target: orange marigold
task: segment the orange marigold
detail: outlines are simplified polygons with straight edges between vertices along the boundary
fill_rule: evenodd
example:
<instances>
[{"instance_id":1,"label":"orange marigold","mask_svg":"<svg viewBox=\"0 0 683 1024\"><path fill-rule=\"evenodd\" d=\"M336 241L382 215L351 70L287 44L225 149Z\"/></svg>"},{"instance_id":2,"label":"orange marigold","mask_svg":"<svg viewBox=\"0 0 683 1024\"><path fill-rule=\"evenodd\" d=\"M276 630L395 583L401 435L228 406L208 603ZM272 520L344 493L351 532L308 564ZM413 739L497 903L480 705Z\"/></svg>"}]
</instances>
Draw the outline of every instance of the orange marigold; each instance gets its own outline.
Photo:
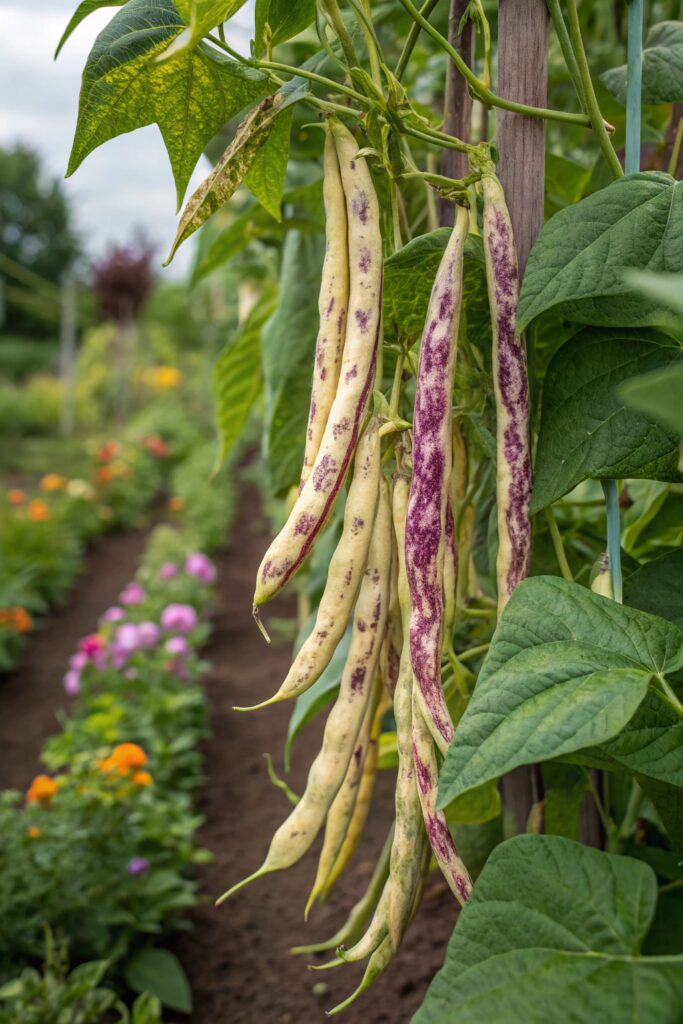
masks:
<instances>
[{"instance_id":1,"label":"orange marigold","mask_svg":"<svg viewBox=\"0 0 683 1024\"><path fill-rule=\"evenodd\" d=\"M147 755L141 747L133 743L123 743L116 746L108 757L100 760L98 764L99 769L105 773L117 772L122 775L126 775L130 772L142 768L147 762Z\"/></svg>"},{"instance_id":2,"label":"orange marigold","mask_svg":"<svg viewBox=\"0 0 683 1024\"><path fill-rule=\"evenodd\" d=\"M14 609L14 624L17 632L22 633L30 631L33 627L33 619L29 612L24 607L18 607Z\"/></svg>"},{"instance_id":3,"label":"orange marigold","mask_svg":"<svg viewBox=\"0 0 683 1024\"><path fill-rule=\"evenodd\" d=\"M36 826L30 826L27 830L27 834L30 839L36 839L40 837L42 833L40 828Z\"/></svg>"},{"instance_id":4,"label":"orange marigold","mask_svg":"<svg viewBox=\"0 0 683 1024\"><path fill-rule=\"evenodd\" d=\"M40 488L45 491L50 492L63 489L66 485L67 481L65 477L56 473L51 473L44 475L40 482Z\"/></svg>"},{"instance_id":5,"label":"orange marigold","mask_svg":"<svg viewBox=\"0 0 683 1024\"><path fill-rule=\"evenodd\" d=\"M140 770L135 772L132 779L133 783L139 786L144 787L152 785L153 781L152 776L148 771Z\"/></svg>"},{"instance_id":6,"label":"orange marigold","mask_svg":"<svg viewBox=\"0 0 683 1024\"><path fill-rule=\"evenodd\" d=\"M50 511L47 505L43 500L35 499L29 503L27 510L27 515L30 520L36 522L44 522L50 519Z\"/></svg>"},{"instance_id":7,"label":"orange marigold","mask_svg":"<svg viewBox=\"0 0 683 1024\"><path fill-rule=\"evenodd\" d=\"M11 505L19 506L24 504L26 500L26 494L24 490L17 488L8 490L8 499Z\"/></svg>"},{"instance_id":8,"label":"orange marigold","mask_svg":"<svg viewBox=\"0 0 683 1024\"><path fill-rule=\"evenodd\" d=\"M178 496L174 496L168 500L168 506L171 511L178 512L182 510L184 506L184 502L182 498Z\"/></svg>"},{"instance_id":9,"label":"orange marigold","mask_svg":"<svg viewBox=\"0 0 683 1024\"><path fill-rule=\"evenodd\" d=\"M49 806L52 802L58 790L58 784L54 779L46 775L38 775L33 780L26 794L26 800L28 803L37 802L44 806Z\"/></svg>"}]
</instances>

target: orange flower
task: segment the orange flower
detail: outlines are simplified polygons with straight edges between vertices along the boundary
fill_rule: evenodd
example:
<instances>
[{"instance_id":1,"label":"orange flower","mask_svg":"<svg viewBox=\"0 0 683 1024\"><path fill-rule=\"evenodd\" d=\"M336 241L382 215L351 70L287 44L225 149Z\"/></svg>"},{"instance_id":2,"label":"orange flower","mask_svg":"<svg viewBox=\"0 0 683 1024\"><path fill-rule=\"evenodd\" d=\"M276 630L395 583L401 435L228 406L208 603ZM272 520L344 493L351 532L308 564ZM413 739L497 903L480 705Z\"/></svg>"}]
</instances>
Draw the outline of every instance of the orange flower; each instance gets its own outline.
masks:
<instances>
[{"instance_id":1,"label":"orange flower","mask_svg":"<svg viewBox=\"0 0 683 1024\"><path fill-rule=\"evenodd\" d=\"M181 511L184 507L184 502L182 498L178 496L174 496L168 501L168 506L171 511L177 512Z\"/></svg>"},{"instance_id":2,"label":"orange flower","mask_svg":"<svg viewBox=\"0 0 683 1024\"><path fill-rule=\"evenodd\" d=\"M99 450L96 455L97 460L101 462L106 462L118 455L121 449L120 443L114 440L110 440L103 445Z\"/></svg>"},{"instance_id":3,"label":"orange flower","mask_svg":"<svg viewBox=\"0 0 683 1024\"><path fill-rule=\"evenodd\" d=\"M40 837L42 833L40 828L36 826L30 826L27 830L27 834L30 839L36 839Z\"/></svg>"},{"instance_id":4,"label":"orange flower","mask_svg":"<svg viewBox=\"0 0 683 1024\"><path fill-rule=\"evenodd\" d=\"M114 478L115 474L110 466L104 466L97 469L94 474L95 481L99 483L110 483Z\"/></svg>"},{"instance_id":5,"label":"orange flower","mask_svg":"<svg viewBox=\"0 0 683 1024\"><path fill-rule=\"evenodd\" d=\"M67 482L66 478L59 474L55 473L51 473L44 475L40 482L40 488L44 491L50 492L60 490L65 487Z\"/></svg>"},{"instance_id":6,"label":"orange flower","mask_svg":"<svg viewBox=\"0 0 683 1024\"><path fill-rule=\"evenodd\" d=\"M11 505L17 506L25 504L26 499L26 492L20 489L17 488L8 490L8 499Z\"/></svg>"},{"instance_id":7,"label":"orange flower","mask_svg":"<svg viewBox=\"0 0 683 1024\"><path fill-rule=\"evenodd\" d=\"M56 781L47 775L38 775L33 780L26 794L26 800L28 803L37 802L46 807L51 804L58 790L58 785Z\"/></svg>"},{"instance_id":8,"label":"orange flower","mask_svg":"<svg viewBox=\"0 0 683 1024\"><path fill-rule=\"evenodd\" d=\"M123 743L116 746L109 757L102 759L98 762L99 769L105 773L117 772L122 775L127 775L130 771L142 768L147 762L147 754L135 743Z\"/></svg>"},{"instance_id":9,"label":"orange flower","mask_svg":"<svg viewBox=\"0 0 683 1024\"><path fill-rule=\"evenodd\" d=\"M50 511L47 505L43 500L35 499L28 504L27 515L30 520L36 522L44 522L50 520Z\"/></svg>"},{"instance_id":10,"label":"orange flower","mask_svg":"<svg viewBox=\"0 0 683 1024\"><path fill-rule=\"evenodd\" d=\"M0 625L20 633L28 632L33 626L33 621L31 616L26 609L19 607L8 608L0 609Z\"/></svg>"},{"instance_id":11,"label":"orange flower","mask_svg":"<svg viewBox=\"0 0 683 1024\"><path fill-rule=\"evenodd\" d=\"M153 776L148 772L143 770L140 770L135 772L132 779L133 783L144 788L153 784Z\"/></svg>"}]
</instances>

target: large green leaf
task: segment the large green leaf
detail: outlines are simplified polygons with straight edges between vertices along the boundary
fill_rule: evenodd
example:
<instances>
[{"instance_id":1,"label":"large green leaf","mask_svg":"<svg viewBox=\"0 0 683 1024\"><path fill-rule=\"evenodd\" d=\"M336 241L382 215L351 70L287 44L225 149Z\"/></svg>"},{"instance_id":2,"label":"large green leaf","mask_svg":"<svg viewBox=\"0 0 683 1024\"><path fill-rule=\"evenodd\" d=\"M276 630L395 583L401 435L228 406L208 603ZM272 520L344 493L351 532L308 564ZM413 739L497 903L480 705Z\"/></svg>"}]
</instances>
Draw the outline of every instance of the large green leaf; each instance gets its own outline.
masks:
<instances>
[{"instance_id":1,"label":"large green leaf","mask_svg":"<svg viewBox=\"0 0 683 1024\"><path fill-rule=\"evenodd\" d=\"M276 119L284 114L288 107L302 98L309 89L308 83L293 78L276 94L265 99L244 119L227 148L209 175L189 199L181 216L176 236L165 266L171 261L179 246L230 198L241 183L274 129Z\"/></svg>"},{"instance_id":2,"label":"large green leaf","mask_svg":"<svg viewBox=\"0 0 683 1024\"><path fill-rule=\"evenodd\" d=\"M683 358L670 365L624 382L621 386L619 393L626 405L643 413L650 419L660 423L679 439L683 438Z\"/></svg>"},{"instance_id":3,"label":"large green leaf","mask_svg":"<svg viewBox=\"0 0 683 1024\"><path fill-rule=\"evenodd\" d=\"M520 333L540 313L558 305L570 318L586 322L630 325L661 321L660 305L630 294L623 275L626 269L645 269L675 273L683 272L683 185L664 173L646 172L623 177L551 218L543 228L530 254L521 291L517 322Z\"/></svg>"},{"instance_id":4,"label":"large green leaf","mask_svg":"<svg viewBox=\"0 0 683 1024\"><path fill-rule=\"evenodd\" d=\"M460 794L521 765L555 758L598 746L612 759L634 771L658 770L655 762L661 758L665 781L669 781L672 751L664 733L676 716L663 697L653 694L650 707L647 684L683 666L683 634L675 626L658 617L616 604L578 585L558 578L541 576L528 579L517 587L499 622L473 694L447 754L440 778L439 803L443 806ZM646 720L637 720L636 713L647 695ZM670 744L681 742L675 729ZM623 731L633 717L635 729Z\"/></svg>"},{"instance_id":5,"label":"large green leaf","mask_svg":"<svg viewBox=\"0 0 683 1024\"><path fill-rule=\"evenodd\" d=\"M630 477L674 481L678 478L678 436L654 419L625 405L619 386L633 376L669 367L680 356L680 347L669 337L650 329L594 329L582 330L560 348L549 365L543 387L541 427L536 455L531 511L535 512L550 504L585 479Z\"/></svg>"},{"instance_id":6,"label":"large green leaf","mask_svg":"<svg viewBox=\"0 0 683 1024\"><path fill-rule=\"evenodd\" d=\"M270 50L276 45L287 41L300 33L312 23L315 17L316 0L256 0L255 11L255 55L259 58L263 56L264 50Z\"/></svg>"},{"instance_id":7,"label":"large green leaf","mask_svg":"<svg viewBox=\"0 0 683 1024\"><path fill-rule=\"evenodd\" d=\"M145 948L138 953L125 965L125 981L135 992L147 992L156 997L167 1007L189 1014L192 1010L192 997L190 988L182 966L176 956L168 950L152 948Z\"/></svg>"},{"instance_id":8,"label":"large green leaf","mask_svg":"<svg viewBox=\"0 0 683 1024\"><path fill-rule=\"evenodd\" d=\"M587 1024L627 1022L634 1024L679 1024L683 993L683 956L643 957L640 952L653 918L657 899L657 879L650 866L632 859L604 853L557 836L521 835L494 849L461 913L448 948L445 964L431 983L424 1002L412 1024L558 1024Z\"/></svg>"},{"instance_id":9,"label":"large green leaf","mask_svg":"<svg viewBox=\"0 0 683 1024\"><path fill-rule=\"evenodd\" d=\"M262 389L262 374L260 340L262 326L274 309L274 295L267 295L260 298L251 314L226 346L215 365L213 379L216 413L220 445L217 461L218 467L223 462L242 433L252 408Z\"/></svg>"},{"instance_id":10,"label":"large green leaf","mask_svg":"<svg viewBox=\"0 0 683 1024\"><path fill-rule=\"evenodd\" d=\"M261 73L248 68L203 45L162 64L155 60L186 27L171 0L129 0L97 37L83 73L77 125L67 173L72 174L88 154L109 139L153 123L158 125L168 151L180 204L192 172L205 146L223 124L268 91L268 78Z\"/></svg>"},{"instance_id":11,"label":"large green leaf","mask_svg":"<svg viewBox=\"0 0 683 1024\"><path fill-rule=\"evenodd\" d=\"M652 26L649 31L643 55L642 74L642 102L647 104L672 103L683 103L683 21L667 21ZM602 81L622 105L626 106L627 76L627 66L623 65L609 70L601 75Z\"/></svg>"},{"instance_id":12,"label":"large green leaf","mask_svg":"<svg viewBox=\"0 0 683 1024\"><path fill-rule=\"evenodd\" d=\"M658 615L683 629L683 550L668 552L642 566L625 579L624 586L624 600L627 605L649 613Z\"/></svg>"},{"instance_id":13,"label":"large green leaf","mask_svg":"<svg viewBox=\"0 0 683 1024\"><path fill-rule=\"evenodd\" d=\"M284 190L287 165L289 156L291 126L293 110L289 108L276 119L265 143L259 149L244 178L244 183L251 193L276 221L281 221L281 202Z\"/></svg>"},{"instance_id":14,"label":"large green leaf","mask_svg":"<svg viewBox=\"0 0 683 1024\"><path fill-rule=\"evenodd\" d=\"M97 10L108 7L116 7L121 6L127 2L127 0L82 0L69 21L59 41L54 54L55 59L58 57L61 50L73 32L84 19Z\"/></svg>"}]
</instances>

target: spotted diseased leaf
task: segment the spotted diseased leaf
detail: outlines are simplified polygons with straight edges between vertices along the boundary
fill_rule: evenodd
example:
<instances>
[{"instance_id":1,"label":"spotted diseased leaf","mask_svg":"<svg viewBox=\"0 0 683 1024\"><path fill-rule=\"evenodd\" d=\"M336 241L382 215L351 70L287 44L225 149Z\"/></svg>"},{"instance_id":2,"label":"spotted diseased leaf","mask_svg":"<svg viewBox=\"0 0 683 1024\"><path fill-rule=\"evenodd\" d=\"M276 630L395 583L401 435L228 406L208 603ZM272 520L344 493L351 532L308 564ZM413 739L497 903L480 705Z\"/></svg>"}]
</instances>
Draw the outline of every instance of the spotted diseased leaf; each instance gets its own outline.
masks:
<instances>
[{"instance_id":1,"label":"spotted diseased leaf","mask_svg":"<svg viewBox=\"0 0 683 1024\"><path fill-rule=\"evenodd\" d=\"M657 878L650 866L637 860L595 850L561 837L527 834L509 840L494 849L458 919L443 966L430 985L424 1003L413 1018L413 1024L494 1024L590 1024L628 1021L632 1024L678 1024L683 997L683 955L644 956L641 952L654 920L657 901Z\"/></svg>"},{"instance_id":2,"label":"spotted diseased leaf","mask_svg":"<svg viewBox=\"0 0 683 1024\"><path fill-rule=\"evenodd\" d=\"M666 21L652 26L649 31L643 53L642 76L642 102L646 104L673 103L683 102L683 21ZM627 76L627 66L623 65L605 72L601 77L602 81L622 105L626 106Z\"/></svg>"},{"instance_id":3,"label":"spotted diseased leaf","mask_svg":"<svg viewBox=\"0 0 683 1024\"><path fill-rule=\"evenodd\" d=\"M129 0L97 37L87 60L83 75L77 124L67 175L72 174L89 153L109 139L153 123L158 125L169 155L180 204L192 172L204 148L224 123L268 92L268 77L259 72L246 67L203 45L179 55L175 60L160 62L156 59L186 27L171 0Z\"/></svg>"},{"instance_id":4,"label":"spotted diseased leaf","mask_svg":"<svg viewBox=\"0 0 683 1024\"><path fill-rule=\"evenodd\" d=\"M281 113L275 120L271 130L264 144L258 151L244 178L244 183L251 193L276 221L282 221L281 202L284 190L286 170L289 156L290 138L293 110L289 108Z\"/></svg>"},{"instance_id":5,"label":"spotted diseased leaf","mask_svg":"<svg viewBox=\"0 0 683 1024\"><path fill-rule=\"evenodd\" d=\"M552 217L543 228L530 254L521 290L516 330L523 332L533 318L554 307L571 319L581 322L628 326L662 322L661 304L633 294L625 278L626 270L652 270L678 274L683 272L683 184L661 172L645 172L625 176Z\"/></svg>"},{"instance_id":6,"label":"spotted diseased leaf","mask_svg":"<svg viewBox=\"0 0 683 1024\"><path fill-rule=\"evenodd\" d=\"M308 90L308 84L294 78L277 93L267 97L249 113L238 128L234 137L210 174L189 199L181 216L176 237L165 265L171 261L179 246L228 200L243 181L259 152L268 140L276 118L292 104L301 99Z\"/></svg>"},{"instance_id":7,"label":"spotted diseased leaf","mask_svg":"<svg viewBox=\"0 0 683 1024\"><path fill-rule=\"evenodd\" d=\"M658 691L657 681L683 667L683 633L667 621L597 596L582 586L554 577L529 578L517 587L499 622L469 705L459 724L440 776L439 801L443 807L457 796L520 765L572 755L587 749L604 751L610 767L616 765L671 782L671 772L682 772L681 729L676 729L675 713Z\"/></svg>"},{"instance_id":8,"label":"spotted diseased leaf","mask_svg":"<svg viewBox=\"0 0 683 1024\"><path fill-rule=\"evenodd\" d=\"M108 7L116 7L123 6L128 0L82 0L69 21L59 41L54 54L55 59L58 57L63 47L71 35L80 24L86 18L94 11Z\"/></svg>"},{"instance_id":9,"label":"spotted diseased leaf","mask_svg":"<svg viewBox=\"0 0 683 1024\"><path fill-rule=\"evenodd\" d=\"M651 372L666 375L680 358L680 347L669 336L651 329L615 329L587 328L574 336L557 351L548 368L543 387L541 424L535 462L531 511L535 513L559 498L585 479L618 478L641 478L671 481L678 480L678 434L660 422L661 418L630 408L624 395L624 382Z\"/></svg>"}]
</instances>

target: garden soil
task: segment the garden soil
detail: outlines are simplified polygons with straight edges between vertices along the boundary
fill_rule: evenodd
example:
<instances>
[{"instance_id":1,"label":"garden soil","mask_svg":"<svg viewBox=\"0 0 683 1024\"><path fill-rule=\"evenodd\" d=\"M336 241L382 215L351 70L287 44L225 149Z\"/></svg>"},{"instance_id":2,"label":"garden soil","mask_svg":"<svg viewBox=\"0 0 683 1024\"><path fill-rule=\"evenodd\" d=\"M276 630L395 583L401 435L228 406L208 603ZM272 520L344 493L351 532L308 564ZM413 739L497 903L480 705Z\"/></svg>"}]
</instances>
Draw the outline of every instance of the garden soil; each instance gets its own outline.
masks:
<instances>
[{"instance_id":1,"label":"garden soil","mask_svg":"<svg viewBox=\"0 0 683 1024\"><path fill-rule=\"evenodd\" d=\"M302 913L314 875L319 842L299 865L255 882L218 909L212 899L262 863L272 833L287 815L290 804L267 778L263 753L272 752L279 770L291 705L287 702L250 715L232 712L233 705L248 705L273 693L286 674L290 657L289 644L266 645L252 620L250 606L254 575L268 539L266 522L253 513L258 504L254 491L243 492L228 551L218 558L220 593L214 612L214 631L206 656L210 663L206 684L213 736L204 745L206 784L198 807L206 819L199 840L213 855L212 861L198 869L205 902L191 913L192 930L170 941L189 977L194 996L191 1024L310 1024L326 1020L324 1012L346 997L362 978L363 965L350 965L321 973L308 971L307 964L324 962L330 956L294 957L288 952L291 945L320 940L334 933L364 890L393 817L394 772L380 773L366 834L350 866L325 905L314 909L307 924ZM0 786L24 789L40 767L38 759L43 741L58 728L56 715L67 704L60 687L61 678L80 637L92 631L97 619L135 572L147 535L108 536L87 556L85 570L66 607L50 616L42 630L32 637L19 668L0 685ZM455 918L454 902L446 886L433 874L421 908L397 957L383 976L340 1018L348 1024L407 1024L421 1002L428 983L441 964ZM319 747L324 717L305 728L295 744L290 784L299 792L304 788L307 770ZM280 599L267 610L274 618L294 615L292 599ZM188 1016L164 1014L167 1021L188 1022Z\"/></svg>"}]
</instances>

